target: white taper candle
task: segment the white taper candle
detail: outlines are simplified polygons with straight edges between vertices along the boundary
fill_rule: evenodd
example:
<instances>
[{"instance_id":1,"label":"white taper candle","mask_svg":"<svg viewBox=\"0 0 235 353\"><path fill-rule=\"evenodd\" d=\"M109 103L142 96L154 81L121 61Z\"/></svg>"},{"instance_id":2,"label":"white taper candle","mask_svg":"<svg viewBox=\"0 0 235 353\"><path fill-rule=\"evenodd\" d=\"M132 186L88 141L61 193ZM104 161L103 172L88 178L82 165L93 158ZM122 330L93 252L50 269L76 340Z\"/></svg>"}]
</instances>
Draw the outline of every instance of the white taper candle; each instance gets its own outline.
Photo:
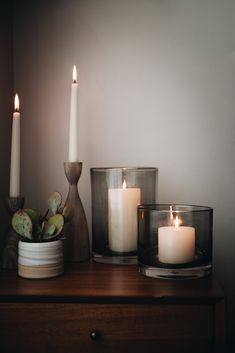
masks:
<instances>
[{"instance_id":1,"label":"white taper candle","mask_svg":"<svg viewBox=\"0 0 235 353\"><path fill-rule=\"evenodd\" d=\"M70 117L69 138L69 152L68 161L71 162L77 162L78 160L78 93L77 72L76 67L74 64L73 71L73 80L71 90L71 96L70 113Z\"/></svg>"},{"instance_id":2,"label":"white taper candle","mask_svg":"<svg viewBox=\"0 0 235 353\"><path fill-rule=\"evenodd\" d=\"M14 108L15 110L13 114L12 129L11 151L10 173L10 181L9 196L12 197L19 197L20 195L20 120L19 103L19 99L17 93L15 96Z\"/></svg>"}]
</instances>

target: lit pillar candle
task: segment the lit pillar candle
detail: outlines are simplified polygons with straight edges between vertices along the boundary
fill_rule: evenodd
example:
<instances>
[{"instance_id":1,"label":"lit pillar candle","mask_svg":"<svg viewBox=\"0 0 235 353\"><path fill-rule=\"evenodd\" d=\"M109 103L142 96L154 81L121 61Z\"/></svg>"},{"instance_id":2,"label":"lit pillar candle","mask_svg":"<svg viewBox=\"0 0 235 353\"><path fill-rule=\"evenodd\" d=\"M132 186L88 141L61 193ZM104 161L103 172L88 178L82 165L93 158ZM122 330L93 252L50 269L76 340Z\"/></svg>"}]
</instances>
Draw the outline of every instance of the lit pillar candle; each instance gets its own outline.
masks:
<instances>
[{"instance_id":1,"label":"lit pillar candle","mask_svg":"<svg viewBox=\"0 0 235 353\"><path fill-rule=\"evenodd\" d=\"M195 250L195 228L186 226L179 226L179 220L176 215L175 226L166 226L158 228L158 257L160 262L171 264L181 264L190 262L194 260Z\"/></svg>"},{"instance_id":2,"label":"lit pillar candle","mask_svg":"<svg viewBox=\"0 0 235 353\"><path fill-rule=\"evenodd\" d=\"M15 96L14 107L14 109L12 125L12 130L11 151L10 174L10 183L9 196L12 197L19 197L20 195L20 120L19 103L19 99L17 93Z\"/></svg>"},{"instance_id":3,"label":"lit pillar candle","mask_svg":"<svg viewBox=\"0 0 235 353\"><path fill-rule=\"evenodd\" d=\"M109 241L109 246L110 250L118 252L129 252L137 250L137 205L140 204L140 188L126 188L126 182L124 181L122 189L108 189L108 219Z\"/></svg>"},{"instance_id":4,"label":"lit pillar candle","mask_svg":"<svg viewBox=\"0 0 235 353\"><path fill-rule=\"evenodd\" d=\"M71 97L70 112L70 116L69 137L69 154L68 158L69 162L77 162L78 160L78 92L77 73L76 66L74 66L73 69L73 80L71 90Z\"/></svg>"}]
</instances>

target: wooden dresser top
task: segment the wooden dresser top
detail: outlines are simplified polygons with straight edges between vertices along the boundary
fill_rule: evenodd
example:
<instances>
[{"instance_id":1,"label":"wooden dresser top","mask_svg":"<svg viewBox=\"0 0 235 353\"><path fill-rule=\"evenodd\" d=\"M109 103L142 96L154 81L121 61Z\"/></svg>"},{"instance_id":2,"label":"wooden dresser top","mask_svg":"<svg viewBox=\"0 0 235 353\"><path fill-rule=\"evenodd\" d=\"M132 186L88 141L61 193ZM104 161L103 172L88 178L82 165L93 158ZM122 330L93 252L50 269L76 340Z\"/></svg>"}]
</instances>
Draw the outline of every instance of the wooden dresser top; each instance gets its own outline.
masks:
<instances>
[{"instance_id":1,"label":"wooden dresser top","mask_svg":"<svg viewBox=\"0 0 235 353\"><path fill-rule=\"evenodd\" d=\"M0 301L5 302L52 302L75 302L106 303L158 303L196 303L194 302L206 303L217 302L224 298L223 292L215 278L213 276L201 279L187 280L164 280L145 277L138 272L138 268L134 265L124 266L100 264L90 261L80 263L71 263L66 265L64 275L56 278L41 280L32 280L20 278L17 274L17 270L0 270Z\"/></svg>"}]
</instances>

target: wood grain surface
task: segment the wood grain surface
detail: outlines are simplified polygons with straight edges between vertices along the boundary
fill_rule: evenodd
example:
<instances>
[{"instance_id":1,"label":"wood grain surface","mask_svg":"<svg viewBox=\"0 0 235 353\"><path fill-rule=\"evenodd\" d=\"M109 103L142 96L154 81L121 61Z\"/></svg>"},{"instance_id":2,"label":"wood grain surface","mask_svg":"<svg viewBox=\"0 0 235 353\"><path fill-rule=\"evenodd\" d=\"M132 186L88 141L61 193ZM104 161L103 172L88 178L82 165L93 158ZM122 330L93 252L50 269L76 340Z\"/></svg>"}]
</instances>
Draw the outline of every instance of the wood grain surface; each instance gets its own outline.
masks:
<instances>
[{"instance_id":1,"label":"wood grain surface","mask_svg":"<svg viewBox=\"0 0 235 353\"><path fill-rule=\"evenodd\" d=\"M193 347L200 348L200 352L206 348L206 352L212 352L213 342L212 306L208 305L203 306L186 305L183 310L181 305L173 305L111 304L38 304L32 303L28 304L2 303L0 309L3 320L0 320L0 330L1 346L4 352L28 352L33 348L33 352L97 352L97 347L104 352L130 352L134 350L138 352L143 352L143 348L153 351L158 345L162 346L163 352L175 352L177 347L181 346L182 352L191 347L190 351L195 351ZM89 335L93 332L99 333L98 339L94 342Z\"/></svg>"},{"instance_id":2,"label":"wood grain surface","mask_svg":"<svg viewBox=\"0 0 235 353\"><path fill-rule=\"evenodd\" d=\"M112 302L177 302L202 302L207 303L216 302L223 299L224 295L219 285L214 277L205 278L193 280L164 280L145 277L138 272L138 268L134 265L128 266L109 265L96 263L92 261L70 264L66 265L64 275L52 279L38 280L23 279L18 276L16 271L12 270L0 270L0 301L19 300L35 300L51 298L54 300L65 301Z\"/></svg>"},{"instance_id":3,"label":"wood grain surface","mask_svg":"<svg viewBox=\"0 0 235 353\"><path fill-rule=\"evenodd\" d=\"M35 353L86 353L117 353L121 352L150 353L156 352L167 353L197 353L223 353L225 335L224 326L224 294L215 278L211 277L201 279L184 281L162 280L146 277L138 273L138 266L120 266L100 264L89 261L84 263L70 264L65 267L65 274L59 277L45 280L32 280L20 278L14 270L1 270L0 275L0 352L9 353L27 353L31 351Z\"/></svg>"}]
</instances>

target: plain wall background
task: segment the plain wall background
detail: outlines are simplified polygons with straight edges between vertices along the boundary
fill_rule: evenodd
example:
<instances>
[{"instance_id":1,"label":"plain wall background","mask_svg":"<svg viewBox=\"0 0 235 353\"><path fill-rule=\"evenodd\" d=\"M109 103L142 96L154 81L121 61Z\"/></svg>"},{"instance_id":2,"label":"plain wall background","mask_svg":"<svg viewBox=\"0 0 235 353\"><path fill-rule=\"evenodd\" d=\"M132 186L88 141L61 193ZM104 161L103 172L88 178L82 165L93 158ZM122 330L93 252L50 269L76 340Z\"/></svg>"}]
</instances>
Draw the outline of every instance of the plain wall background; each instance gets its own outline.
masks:
<instances>
[{"instance_id":1,"label":"plain wall background","mask_svg":"<svg viewBox=\"0 0 235 353\"><path fill-rule=\"evenodd\" d=\"M7 214L5 200L9 194L8 190L10 170L9 171L10 163L11 125L12 121L13 101L13 71L12 42L12 9L10 5L6 6L1 5L0 18L0 176L1 180L0 185L0 255L1 253L2 243L5 242L9 220Z\"/></svg>"},{"instance_id":2,"label":"plain wall background","mask_svg":"<svg viewBox=\"0 0 235 353\"><path fill-rule=\"evenodd\" d=\"M22 110L22 191L28 206L44 208L48 194L56 189L66 197L68 185L63 171L63 162L67 160L70 98L72 67L76 63L79 73L79 158L83 163L83 173L78 186L90 225L91 216L90 183L89 168L100 166L155 166L159 168L159 201L207 205L214 207L214 270L229 297L230 337L234 331L235 299L234 269L235 262L235 88L235 0L81 0L52 0L48 1L22 1L15 4L14 50L15 89L19 92Z\"/></svg>"}]
</instances>

